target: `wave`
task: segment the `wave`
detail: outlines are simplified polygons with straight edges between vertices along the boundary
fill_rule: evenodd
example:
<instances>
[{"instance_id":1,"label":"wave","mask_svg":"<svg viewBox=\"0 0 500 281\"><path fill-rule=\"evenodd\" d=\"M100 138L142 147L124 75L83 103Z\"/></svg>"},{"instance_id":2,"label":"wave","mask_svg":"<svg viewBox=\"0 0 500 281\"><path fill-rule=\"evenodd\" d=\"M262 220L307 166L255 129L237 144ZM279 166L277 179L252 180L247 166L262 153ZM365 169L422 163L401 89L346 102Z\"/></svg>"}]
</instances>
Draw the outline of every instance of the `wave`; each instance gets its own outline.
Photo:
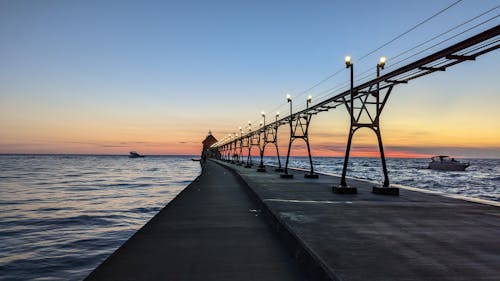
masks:
<instances>
[{"instance_id":1,"label":"wave","mask_svg":"<svg viewBox=\"0 0 500 281\"><path fill-rule=\"evenodd\" d=\"M143 183L115 183L117 184L112 184L102 185L100 186L113 187L125 187L132 188L143 187L147 187L151 186L151 184Z\"/></svg>"},{"instance_id":2,"label":"wave","mask_svg":"<svg viewBox=\"0 0 500 281\"><path fill-rule=\"evenodd\" d=\"M136 213L156 213L162 209L162 207L140 207L138 208L131 209L127 212Z\"/></svg>"}]
</instances>

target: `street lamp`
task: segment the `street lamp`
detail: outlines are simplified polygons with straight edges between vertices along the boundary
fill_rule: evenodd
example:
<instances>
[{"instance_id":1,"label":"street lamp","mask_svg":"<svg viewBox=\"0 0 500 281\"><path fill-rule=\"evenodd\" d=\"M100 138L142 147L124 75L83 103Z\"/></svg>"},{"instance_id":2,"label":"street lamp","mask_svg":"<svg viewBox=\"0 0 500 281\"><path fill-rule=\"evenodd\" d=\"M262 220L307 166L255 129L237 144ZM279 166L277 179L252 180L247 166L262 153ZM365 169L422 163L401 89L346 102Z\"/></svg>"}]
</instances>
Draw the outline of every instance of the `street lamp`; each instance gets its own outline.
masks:
<instances>
[{"instance_id":1,"label":"street lamp","mask_svg":"<svg viewBox=\"0 0 500 281\"><path fill-rule=\"evenodd\" d=\"M340 182L341 187L345 188L347 187L346 178L346 173L348 162L349 156L349 152L350 144L352 136L352 127L355 122L354 115L354 109L353 111L354 103L353 81L353 73L354 73L353 69L354 67L350 56L346 56L345 58L345 62L346 68L350 68L350 107L351 125L351 129L348 141L345 157L343 165L342 177L341 178L341 184Z\"/></svg>"},{"instance_id":2,"label":"street lamp","mask_svg":"<svg viewBox=\"0 0 500 281\"><path fill-rule=\"evenodd\" d=\"M386 58L385 57L381 57L378 64L377 63L376 71L377 69L376 75L377 73L377 79L380 75L380 70L385 68L384 67L386 62ZM378 94L379 83L377 83L377 92Z\"/></svg>"},{"instance_id":3,"label":"street lamp","mask_svg":"<svg viewBox=\"0 0 500 281\"><path fill-rule=\"evenodd\" d=\"M384 67L386 62L386 58L385 57L381 57L378 64L377 63L376 72L376 78L379 78L380 76L380 70L385 68ZM379 110L379 105L378 107L379 101L379 86L380 82L377 82L377 96L376 94L377 102L376 100L377 104L376 110L377 116L376 120L378 120Z\"/></svg>"},{"instance_id":4,"label":"street lamp","mask_svg":"<svg viewBox=\"0 0 500 281\"><path fill-rule=\"evenodd\" d=\"M310 94L307 99L306 108L307 110L309 105L312 101L312 97Z\"/></svg>"},{"instance_id":5,"label":"street lamp","mask_svg":"<svg viewBox=\"0 0 500 281\"><path fill-rule=\"evenodd\" d=\"M265 127L265 122L266 124L265 119L266 116L264 110L263 112L262 110L261 115L263 118L263 124Z\"/></svg>"},{"instance_id":6,"label":"street lamp","mask_svg":"<svg viewBox=\"0 0 500 281\"><path fill-rule=\"evenodd\" d=\"M290 118L292 114L292 99L291 95L287 94L286 98L288 103L290 103Z\"/></svg>"},{"instance_id":7,"label":"street lamp","mask_svg":"<svg viewBox=\"0 0 500 281\"><path fill-rule=\"evenodd\" d=\"M346 68L348 68L352 66L351 59L351 57L349 56L345 56L345 60Z\"/></svg>"},{"instance_id":8,"label":"street lamp","mask_svg":"<svg viewBox=\"0 0 500 281\"><path fill-rule=\"evenodd\" d=\"M383 69L384 69L384 68L386 61L386 57L381 57L377 66L378 68Z\"/></svg>"}]
</instances>

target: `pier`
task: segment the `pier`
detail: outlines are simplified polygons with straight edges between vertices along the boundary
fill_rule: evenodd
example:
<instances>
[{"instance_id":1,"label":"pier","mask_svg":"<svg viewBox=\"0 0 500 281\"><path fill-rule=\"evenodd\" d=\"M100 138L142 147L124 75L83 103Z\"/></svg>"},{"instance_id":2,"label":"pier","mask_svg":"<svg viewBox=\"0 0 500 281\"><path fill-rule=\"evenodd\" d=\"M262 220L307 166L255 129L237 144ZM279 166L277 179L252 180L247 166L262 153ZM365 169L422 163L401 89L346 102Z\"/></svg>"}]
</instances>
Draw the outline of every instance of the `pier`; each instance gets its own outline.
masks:
<instances>
[{"instance_id":1,"label":"pier","mask_svg":"<svg viewBox=\"0 0 500 281\"><path fill-rule=\"evenodd\" d=\"M276 114L273 121L266 123L266 114L262 112L262 124L255 129L251 125L218 141L209 133L203 143L202 161L204 170L200 176L132 237L90 274L86 280L350 280L498 280L500 273L500 205L495 202L457 198L390 184L385 158L380 125L380 116L390 96L399 85L430 74L444 71L457 64L474 60L482 55L500 48L500 25L489 29L434 53L381 75L387 61L382 57L376 68L376 77L372 80L354 85L354 64L348 55L344 62L350 73L350 89L313 104L311 96L306 99L305 109L293 112L292 97L286 96L291 112L283 118ZM314 170L309 141L309 127L314 115L345 106L351 119L341 176L319 174ZM347 170L352 140L355 133L361 128L368 128L376 134L384 179L381 184L348 178ZM297 140L305 141L311 169L303 172L289 167L292 143ZM278 129L282 126L289 126L288 148L284 167L279 159ZM279 167L265 167L263 160L267 144L276 149ZM260 164L254 166L251 152L256 146L259 150Z\"/></svg>"},{"instance_id":2,"label":"pier","mask_svg":"<svg viewBox=\"0 0 500 281\"><path fill-rule=\"evenodd\" d=\"M341 178L332 188L333 193L346 194L357 194L357 187L348 185L346 180L347 170L353 138L356 132L361 129L367 128L375 133L377 140L384 179L382 184L373 187L373 193L392 195L397 195L399 191L398 187L391 186L386 163L380 123L381 115L390 96L399 85L406 84L415 79L446 70L460 63L474 61L479 57L500 48L500 24L480 33L384 74L380 73L386 66L386 57L381 57L379 63L375 66L376 74L374 79L356 84L354 72L354 64L350 56L345 56L345 65L349 72L349 89L313 104L312 96L307 97L304 109L293 112L293 99L291 95L286 95L286 100L290 107L289 114L281 118L277 112L274 121L266 123L266 112L261 113L262 120L256 129L249 121L247 130L239 126L239 134L234 133L228 135L219 141L211 145L210 150L217 153L221 159L240 163L249 168L253 166L252 155L252 147L258 147L260 154L259 172L266 172L263 162L266 146L271 143L276 149L279 166L278 170L285 173L280 174L280 178L293 178L293 174L288 173L288 166L293 143L297 140L303 140L306 144L310 167L309 172L303 176L307 178L317 179L314 169L309 141L310 135L309 128L313 117L321 113L344 107L347 111L350 119L350 125L346 147ZM285 165L281 167L278 146L278 129L282 126L289 127L288 146Z\"/></svg>"},{"instance_id":3,"label":"pier","mask_svg":"<svg viewBox=\"0 0 500 281\"><path fill-rule=\"evenodd\" d=\"M305 280L296 262L288 253L285 246L280 242L259 212L259 205L251 200L241 179L222 166L209 162L201 175L86 278L86 280L270 280Z\"/></svg>"},{"instance_id":4,"label":"pier","mask_svg":"<svg viewBox=\"0 0 500 281\"><path fill-rule=\"evenodd\" d=\"M324 174L318 179L303 178L305 171L289 170L295 179L281 178L267 166L268 173L263 173L221 160L208 160L202 174L158 214L94 271L86 280L362 280L497 280L500 273L500 207L401 188L399 196L380 195L372 192L373 183L348 178L347 182L358 187L358 194L339 194L331 192L331 182L340 178Z\"/></svg>"}]
</instances>

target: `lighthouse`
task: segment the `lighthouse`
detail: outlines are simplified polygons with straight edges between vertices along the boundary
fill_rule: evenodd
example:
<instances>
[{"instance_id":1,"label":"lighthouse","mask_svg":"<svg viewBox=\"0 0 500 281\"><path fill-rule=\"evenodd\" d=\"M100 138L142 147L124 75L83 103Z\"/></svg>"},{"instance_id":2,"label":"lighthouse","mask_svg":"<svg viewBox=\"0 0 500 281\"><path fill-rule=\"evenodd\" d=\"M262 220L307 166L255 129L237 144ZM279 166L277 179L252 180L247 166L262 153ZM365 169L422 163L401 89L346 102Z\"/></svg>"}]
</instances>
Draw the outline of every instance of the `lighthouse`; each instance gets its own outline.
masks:
<instances>
[{"instance_id":1,"label":"lighthouse","mask_svg":"<svg viewBox=\"0 0 500 281\"><path fill-rule=\"evenodd\" d=\"M201 154L202 158L207 158L211 157L214 158L218 158L219 153L218 152L217 150L211 150L210 147L218 141L212 134L210 130L209 130L207 135L205 139L202 142L203 147L202 148L202 152Z\"/></svg>"}]
</instances>

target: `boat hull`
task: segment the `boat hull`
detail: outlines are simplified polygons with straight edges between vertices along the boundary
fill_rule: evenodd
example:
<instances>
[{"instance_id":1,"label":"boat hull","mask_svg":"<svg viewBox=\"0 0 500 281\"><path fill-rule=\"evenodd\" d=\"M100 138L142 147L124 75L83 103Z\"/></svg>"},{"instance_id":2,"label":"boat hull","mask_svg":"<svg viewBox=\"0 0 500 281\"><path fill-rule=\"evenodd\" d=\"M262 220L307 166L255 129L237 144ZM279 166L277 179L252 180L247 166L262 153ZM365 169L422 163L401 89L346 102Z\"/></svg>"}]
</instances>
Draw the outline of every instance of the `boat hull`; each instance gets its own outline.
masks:
<instances>
[{"instance_id":1,"label":"boat hull","mask_svg":"<svg viewBox=\"0 0 500 281\"><path fill-rule=\"evenodd\" d=\"M445 171L465 171L465 170L469 165L470 164L458 163L430 163L429 165L429 169Z\"/></svg>"}]
</instances>

